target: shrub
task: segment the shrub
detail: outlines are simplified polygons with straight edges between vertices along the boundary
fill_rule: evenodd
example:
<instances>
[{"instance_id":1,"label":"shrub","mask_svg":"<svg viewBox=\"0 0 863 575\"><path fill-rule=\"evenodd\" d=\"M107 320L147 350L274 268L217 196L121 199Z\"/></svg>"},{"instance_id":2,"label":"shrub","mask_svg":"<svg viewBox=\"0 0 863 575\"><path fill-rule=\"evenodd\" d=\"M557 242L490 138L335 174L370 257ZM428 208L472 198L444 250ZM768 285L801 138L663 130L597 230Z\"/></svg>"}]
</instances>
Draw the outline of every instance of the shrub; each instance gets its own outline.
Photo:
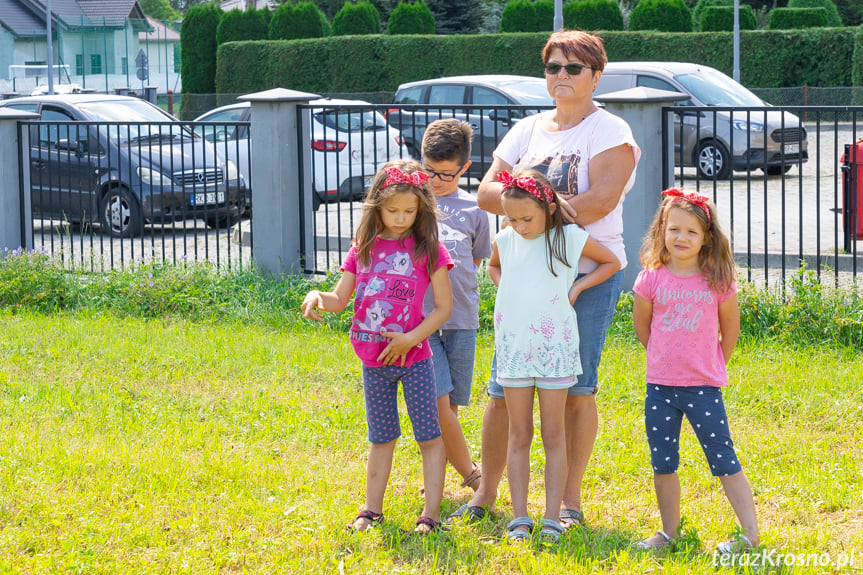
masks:
<instances>
[{"instance_id":1,"label":"shrub","mask_svg":"<svg viewBox=\"0 0 863 575\"><path fill-rule=\"evenodd\" d=\"M387 29L387 33L393 35L399 34L404 35L411 34L415 35L424 34L435 34L435 23L433 14L423 0L415 3L409 3L400 1L398 5L392 12L388 21Z\"/></svg>"},{"instance_id":2,"label":"shrub","mask_svg":"<svg viewBox=\"0 0 863 575\"><path fill-rule=\"evenodd\" d=\"M233 41L258 40L266 40L268 36L268 26L263 11L254 10L244 11L235 9L223 14L216 31L216 40L217 44Z\"/></svg>"},{"instance_id":3,"label":"shrub","mask_svg":"<svg viewBox=\"0 0 863 575\"><path fill-rule=\"evenodd\" d=\"M534 4L536 19L536 32L551 32L554 28L554 4L553 0L537 0Z\"/></svg>"},{"instance_id":4,"label":"shrub","mask_svg":"<svg viewBox=\"0 0 863 575\"><path fill-rule=\"evenodd\" d=\"M733 31L734 19L734 10L733 6L710 6L705 8L702 14L700 23L702 31L706 32L711 31ZM754 11L750 5L739 5L739 26L740 30L752 30L756 29L756 17Z\"/></svg>"},{"instance_id":5,"label":"shrub","mask_svg":"<svg viewBox=\"0 0 863 575\"><path fill-rule=\"evenodd\" d=\"M181 28L181 71L183 91L188 93L205 94L215 93L215 81L217 48L216 35L222 12L218 6L213 4L190 7L183 21Z\"/></svg>"},{"instance_id":6,"label":"shrub","mask_svg":"<svg viewBox=\"0 0 863 575\"><path fill-rule=\"evenodd\" d=\"M563 11L564 27L569 28L576 28L587 31L598 30L624 30L623 14L618 3L614 0L577 0L563 5Z\"/></svg>"},{"instance_id":7,"label":"shrub","mask_svg":"<svg viewBox=\"0 0 863 575\"><path fill-rule=\"evenodd\" d=\"M692 10L692 15L693 29L697 31L702 29L700 26L702 15L702 11L706 8L712 6L733 6L734 0L698 0L693 9Z\"/></svg>"},{"instance_id":8,"label":"shrub","mask_svg":"<svg viewBox=\"0 0 863 575\"><path fill-rule=\"evenodd\" d=\"M789 0L787 7L790 8L817 8L822 7L827 11L828 19L827 26L834 27L842 27L843 25L837 6L832 0Z\"/></svg>"},{"instance_id":9,"label":"shrub","mask_svg":"<svg viewBox=\"0 0 863 575\"><path fill-rule=\"evenodd\" d=\"M510 0L505 6L500 21L500 33L535 32L537 27L535 7L530 0Z\"/></svg>"},{"instance_id":10,"label":"shrub","mask_svg":"<svg viewBox=\"0 0 863 575\"><path fill-rule=\"evenodd\" d=\"M313 2L303 1L296 5L284 4L277 9L270 22L269 31L269 40L286 40L306 38L319 38L329 36L331 32L331 27L324 14Z\"/></svg>"},{"instance_id":11,"label":"shrub","mask_svg":"<svg viewBox=\"0 0 863 575\"><path fill-rule=\"evenodd\" d=\"M363 0L357 3L346 2L333 18L333 35L338 36L351 35L377 34L381 33L381 21L379 12L370 2Z\"/></svg>"},{"instance_id":12,"label":"shrub","mask_svg":"<svg viewBox=\"0 0 863 575\"><path fill-rule=\"evenodd\" d=\"M852 86L863 86L863 24L857 28L854 40L854 48L852 56L851 73L852 71ZM853 105L859 105L863 104L863 90L856 89L854 95Z\"/></svg>"},{"instance_id":13,"label":"shrub","mask_svg":"<svg viewBox=\"0 0 863 575\"><path fill-rule=\"evenodd\" d=\"M692 19L691 12L683 0L641 0L632 13L630 20L630 30L652 30L668 32L692 32Z\"/></svg>"},{"instance_id":14,"label":"shrub","mask_svg":"<svg viewBox=\"0 0 863 575\"><path fill-rule=\"evenodd\" d=\"M826 8L777 8L771 11L769 27L772 30L799 29L828 26L829 17Z\"/></svg>"}]
</instances>

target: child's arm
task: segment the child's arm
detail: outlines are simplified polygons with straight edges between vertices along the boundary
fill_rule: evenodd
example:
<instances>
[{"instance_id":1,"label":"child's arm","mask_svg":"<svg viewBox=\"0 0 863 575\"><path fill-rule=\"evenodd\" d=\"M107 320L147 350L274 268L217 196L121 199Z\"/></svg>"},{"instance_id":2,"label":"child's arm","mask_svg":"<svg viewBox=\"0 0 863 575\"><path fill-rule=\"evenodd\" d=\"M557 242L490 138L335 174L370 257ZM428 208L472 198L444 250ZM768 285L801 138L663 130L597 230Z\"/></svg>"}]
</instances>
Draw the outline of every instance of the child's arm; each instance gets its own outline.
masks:
<instances>
[{"instance_id":1,"label":"child's arm","mask_svg":"<svg viewBox=\"0 0 863 575\"><path fill-rule=\"evenodd\" d=\"M651 322L653 311L653 303L649 301L637 294L634 294L633 310L632 315L634 331L637 337L646 350L651 330Z\"/></svg>"},{"instance_id":2,"label":"child's arm","mask_svg":"<svg viewBox=\"0 0 863 575\"><path fill-rule=\"evenodd\" d=\"M304 317L320 321L322 320L322 314L317 310L332 312L341 312L348 304L354 292L356 280L356 274L349 272L343 272L333 291L329 292L322 292L318 290L312 290L305 297L301 305Z\"/></svg>"},{"instance_id":3,"label":"child's arm","mask_svg":"<svg viewBox=\"0 0 863 575\"><path fill-rule=\"evenodd\" d=\"M492 247L492 254L489 259L488 266L488 272L491 279L496 286L499 286L502 272L500 259L496 242L493 242Z\"/></svg>"},{"instance_id":4,"label":"child's arm","mask_svg":"<svg viewBox=\"0 0 863 575\"><path fill-rule=\"evenodd\" d=\"M739 337L740 331L740 319L738 303L735 293L719 305L718 314L720 333L720 345L726 365L730 359Z\"/></svg>"},{"instance_id":5,"label":"child's arm","mask_svg":"<svg viewBox=\"0 0 863 575\"><path fill-rule=\"evenodd\" d=\"M597 268L578 279L573 283L569 291L569 297L570 305L574 303L581 292L589 288L599 284L610 278L615 273L620 270L621 266L619 261L612 251L589 236L582 251L583 255L595 261L599 264Z\"/></svg>"},{"instance_id":6,"label":"child's arm","mask_svg":"<svg viewBox=\"0 0 863 575\"><path fill-rule=\"evenodd\" d=\"M452 306L452 297L447 265L437 269L430 278L433 292L433 309L416 328L407 333L393 332L384 332L379 335L390 338L390 342L376 359L386 365L393 365L400 360L400 365L404 366L407 353L414 347L425 340L445 322L450 317Z\"/></svg>"}]
</instances>

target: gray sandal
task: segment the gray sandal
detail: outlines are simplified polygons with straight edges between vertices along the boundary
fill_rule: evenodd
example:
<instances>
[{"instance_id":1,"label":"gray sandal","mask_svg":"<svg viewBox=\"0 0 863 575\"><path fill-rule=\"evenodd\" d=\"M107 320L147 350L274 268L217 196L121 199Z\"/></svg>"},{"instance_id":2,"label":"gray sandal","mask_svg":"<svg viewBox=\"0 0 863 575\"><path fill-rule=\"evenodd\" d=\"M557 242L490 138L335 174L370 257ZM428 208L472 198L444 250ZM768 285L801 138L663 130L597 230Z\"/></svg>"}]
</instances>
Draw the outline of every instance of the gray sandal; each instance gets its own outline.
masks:
<instances>
[{"instance_id":1,"label":"gray sandal","mask_svg":"<svg viewBox=\"0 0 863 575\"><path fill-rule=\"evenodd\" d=\"M559 541L561 535L565 532L566 528L559 522L551 519L543 519L541 523L541 535L548 540L555 542Z\"/></svg>"},{"instance_id":2,"label":"gray sandal","mask_svg":"<svg viewBox=\"0 0 863 575\"><path fill-rule=\"evenodd\" d=\"M649 541L649 538L636 542L632 544L632 549L639 551L654 551L666 548L672 544L673 540L667 533L662 530L658 530L654 536L657 535L661 536L661 540L657 542L653 542Z\"/></svg>"},{"instance_id":3,"label":"gray sandal","mask_svg":"<svg viewBox=\"0 0 863 575\"><path fill-rule=\"evenodd\" d=\"M529 540L534 528L534 523L530 518L525 516L526 517L517 517L508 523L506 536L509 543L516 544ZM527 527L529 531L516 530L520 527Z\"/></svg>"},{"instance_id":4,"label":"gray sandal","mask_svg":"<svg viewBox=\"0 0 863 575\"><path fill-rule=\"evenodd\" d=\"M567 529L574 527L584 527L584 515L582 511L566 508L560 509L560 523Z\"/></svg>"}]
</instances>

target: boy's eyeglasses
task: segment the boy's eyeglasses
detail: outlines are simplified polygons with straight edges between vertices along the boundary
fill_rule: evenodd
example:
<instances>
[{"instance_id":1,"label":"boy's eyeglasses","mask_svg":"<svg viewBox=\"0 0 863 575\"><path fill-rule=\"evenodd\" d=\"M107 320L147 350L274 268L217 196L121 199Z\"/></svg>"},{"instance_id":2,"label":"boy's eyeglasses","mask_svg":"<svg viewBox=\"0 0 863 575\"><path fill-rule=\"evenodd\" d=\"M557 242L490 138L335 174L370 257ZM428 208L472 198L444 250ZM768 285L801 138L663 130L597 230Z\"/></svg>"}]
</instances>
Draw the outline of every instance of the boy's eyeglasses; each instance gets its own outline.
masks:
<instances>
[{"instance_id":1,"label":"boy's eyeglasses","mask_svg":"<svg viewBox=\"0 0 863 575\"><path fill-rule=\"evenodd\" d=\"M546 63L544 66L546 75L557 76L562 68L565 69L568 75L573 76L579 76L584 68L592 70L594 69L590 66L579 63L570 63L563 65L556 63Z\"/></svg>"},{"instance_id":2,"label":"boy's eyeglasses","mask_svg":"<svg viewBox=\"0 0 863 575\"><path fill-rule=\"evenodd\" d=\"M457 178L467 164L466 161L457 171L456 173L441 173L430 169L424 165L422 165L422 171L429 175L430 179L437 177L440 181L445 182L451 182Z\"/></svg>"}]
</instances>

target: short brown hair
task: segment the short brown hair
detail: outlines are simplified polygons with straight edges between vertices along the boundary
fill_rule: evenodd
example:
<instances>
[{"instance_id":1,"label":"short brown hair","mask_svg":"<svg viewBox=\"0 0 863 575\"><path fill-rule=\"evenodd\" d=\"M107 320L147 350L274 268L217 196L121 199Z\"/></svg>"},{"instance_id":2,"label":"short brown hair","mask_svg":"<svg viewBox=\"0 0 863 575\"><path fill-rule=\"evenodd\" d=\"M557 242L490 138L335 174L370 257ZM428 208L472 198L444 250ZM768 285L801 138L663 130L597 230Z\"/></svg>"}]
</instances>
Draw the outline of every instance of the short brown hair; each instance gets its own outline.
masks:
<instances>
[{"instance_id":1,"label":"short brown hair","mask_svg":"<svg viewBox=\"0 0 863 575\"><path fill-rule=\"evenodd\" d=\"M602 39L596 35L581 31L573 30L561 30L551 34L542 52L543 63L547 63L551 53L554 49L560 49L566 56L578 58L583 63L588 65L595 71L602 71L608 60Z\"/></svg>"},{"instance_id":2,"label":"short brown hair","mask_svg":"<svg viewBox=\"0 0 863 575\"><path fill-rule=\"evenodd\" d=\"M463 165L470 159L471 141L473 134L473 129L468 122L455 119L440 119L432 122L427 127L422 140L421 149L422 156L434 161L455 161Z\"/></svg>"}]
</instances>

